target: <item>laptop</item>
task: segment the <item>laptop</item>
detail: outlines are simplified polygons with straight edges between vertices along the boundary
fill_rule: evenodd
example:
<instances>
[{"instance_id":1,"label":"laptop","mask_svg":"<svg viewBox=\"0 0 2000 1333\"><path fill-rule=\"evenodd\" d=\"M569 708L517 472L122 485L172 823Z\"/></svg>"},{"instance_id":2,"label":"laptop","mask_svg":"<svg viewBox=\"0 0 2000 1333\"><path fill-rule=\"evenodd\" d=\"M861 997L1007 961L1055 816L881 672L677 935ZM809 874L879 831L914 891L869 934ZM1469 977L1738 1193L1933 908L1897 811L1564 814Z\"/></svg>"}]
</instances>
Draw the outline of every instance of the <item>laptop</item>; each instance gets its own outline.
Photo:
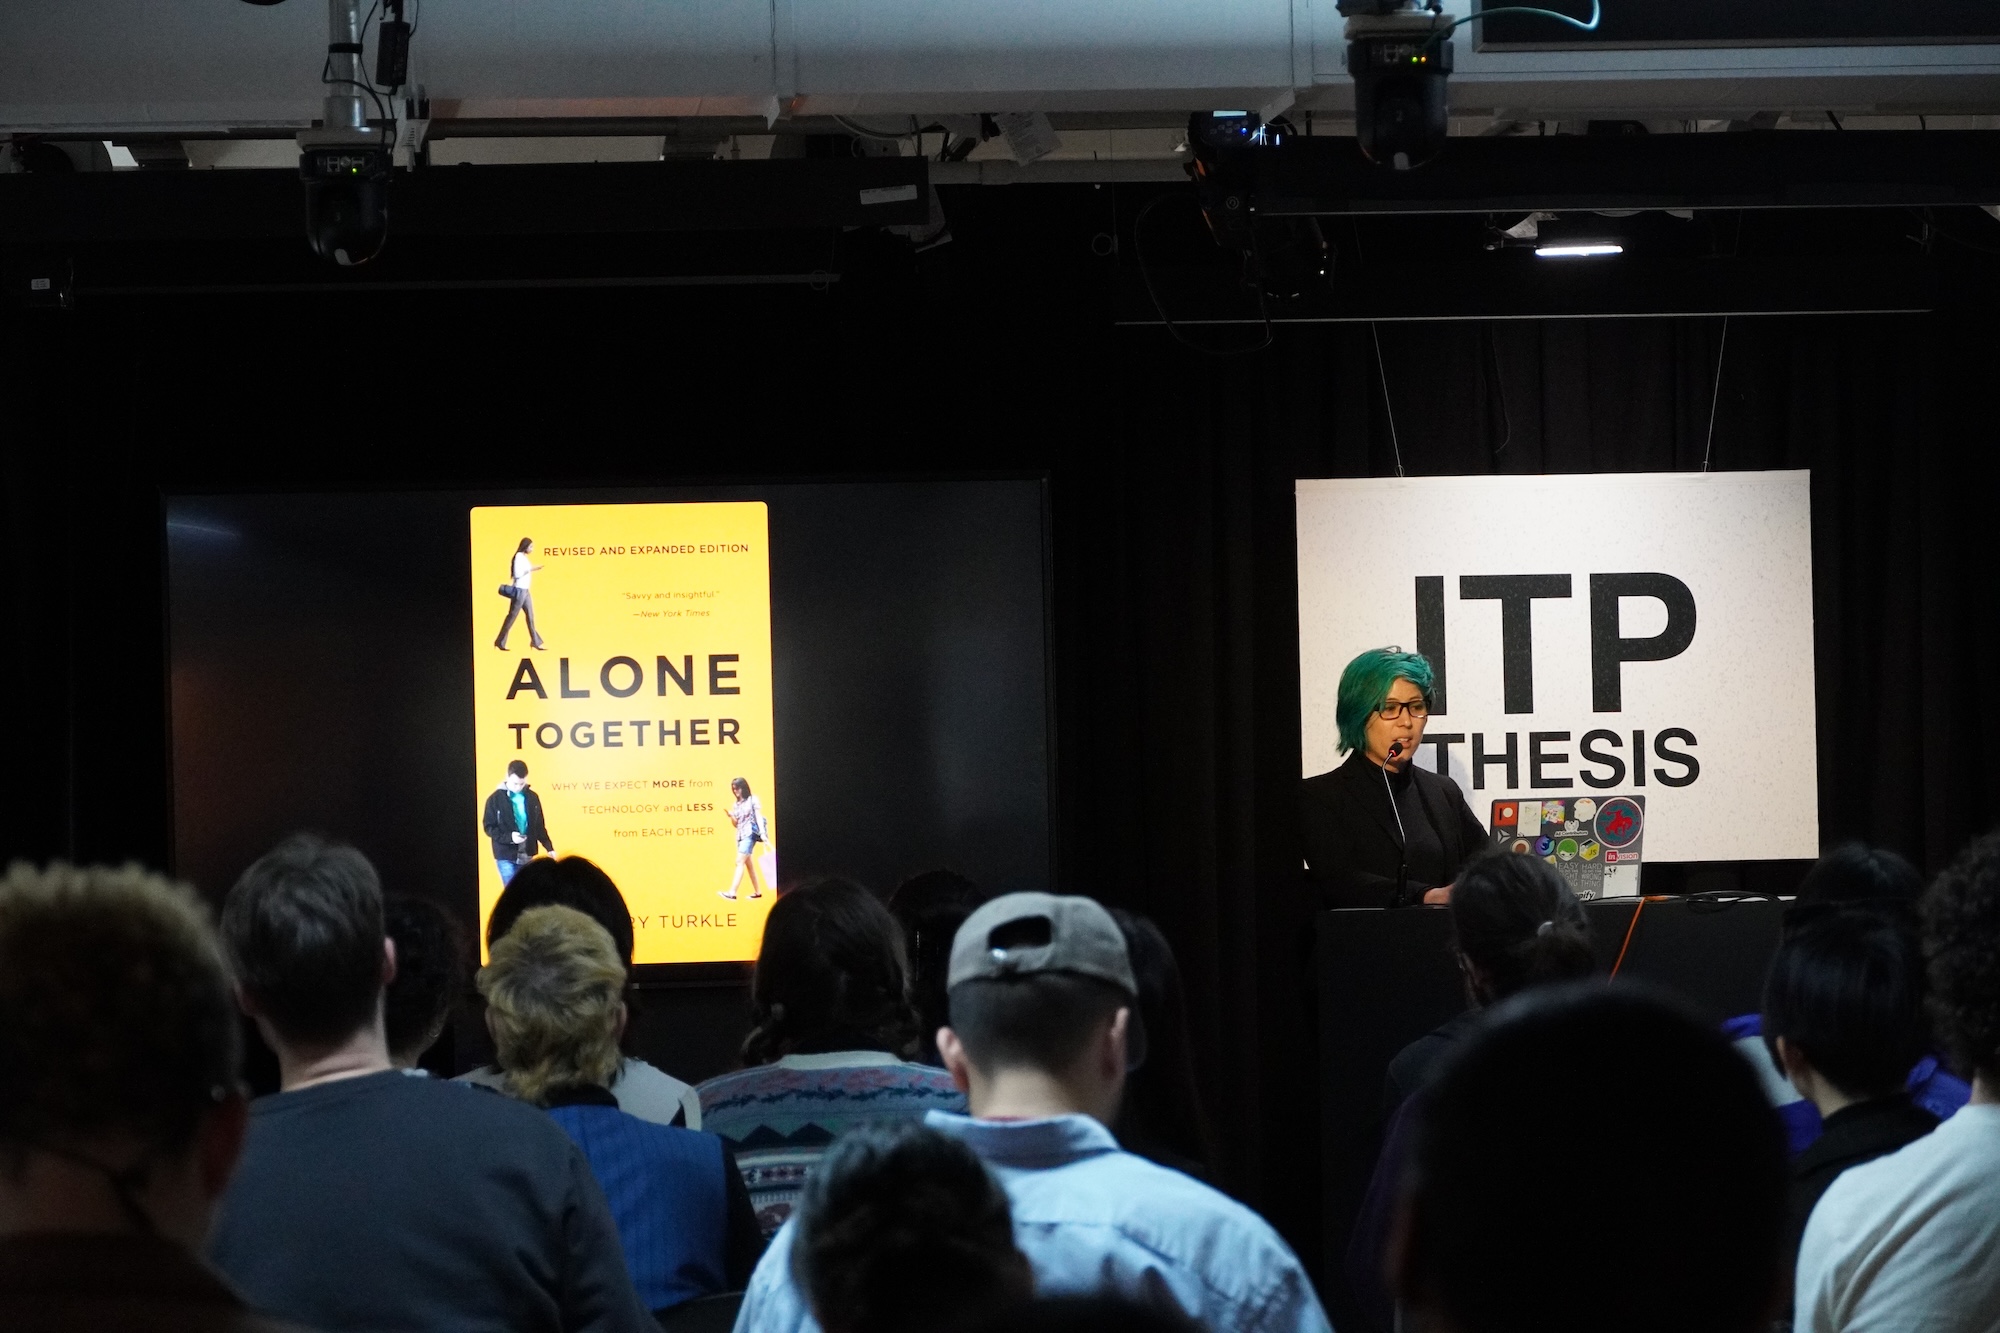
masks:
<instances>
[{"instance_id":1,"label":"laptop","mask_svg":"<svg viewBox=\"0 0 2000 1333\"><path fill-rule=\"evenodd\" d=\"M1619 794L1548 799L1499 799L1491 804L1490 836L1494 845L1522 854L1540 856L1556 868L1581 900L1639 895L1645 808L1645 796Z\"/></svg>"}]
</instances>

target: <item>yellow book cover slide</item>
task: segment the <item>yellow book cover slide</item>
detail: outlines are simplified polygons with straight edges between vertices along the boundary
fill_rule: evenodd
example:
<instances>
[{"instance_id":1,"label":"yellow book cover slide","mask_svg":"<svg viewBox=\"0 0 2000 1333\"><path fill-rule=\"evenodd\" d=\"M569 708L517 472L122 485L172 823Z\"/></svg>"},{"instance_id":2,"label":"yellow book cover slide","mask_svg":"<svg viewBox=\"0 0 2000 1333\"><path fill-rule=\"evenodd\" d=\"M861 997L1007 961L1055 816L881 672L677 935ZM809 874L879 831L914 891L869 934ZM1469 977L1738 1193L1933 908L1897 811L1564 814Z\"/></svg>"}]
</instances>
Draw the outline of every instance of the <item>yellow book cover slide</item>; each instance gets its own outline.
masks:
<instances>
[{"instance_id":1,"label":"yellow book cover slide","mask_svg":"<svg viewBox=\"0 0 2000 1333\"><path fill-rule=\"evenodd\" d=\"M757 954L776 867L772 672L767 509L763 502L478 506L470 512L480 901L482 925L511 875L535 854L586 855L617 882L632 912L637 963L749 960Z\"/></svg>"}]
</instances>

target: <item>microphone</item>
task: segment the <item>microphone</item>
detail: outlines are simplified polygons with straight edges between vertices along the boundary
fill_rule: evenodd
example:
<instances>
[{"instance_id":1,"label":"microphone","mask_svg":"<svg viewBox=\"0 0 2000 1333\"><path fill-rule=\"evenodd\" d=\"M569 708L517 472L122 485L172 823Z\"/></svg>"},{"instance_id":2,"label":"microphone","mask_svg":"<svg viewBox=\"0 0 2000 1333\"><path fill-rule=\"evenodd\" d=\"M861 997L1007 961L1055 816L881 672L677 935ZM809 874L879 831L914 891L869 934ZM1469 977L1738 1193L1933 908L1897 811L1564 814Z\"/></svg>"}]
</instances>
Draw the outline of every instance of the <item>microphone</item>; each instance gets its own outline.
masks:
<instances>
[{"instance_id":1,"label":"microphone","mask_svg":"<svg viewBox=\"0 0 2000 1333\"><path fill-rule=\"evenodd\" d=\"M1398 907L1407 906L1407 835L1389 778L1386 762L1381 769L1385 790L1398 830L1400 843L1398 877L1392 906ZM1394 761L1402 754L1404 747L1402 741L1393 741L1386 755L1386 761Z\"/></svg>"}]
</instances>

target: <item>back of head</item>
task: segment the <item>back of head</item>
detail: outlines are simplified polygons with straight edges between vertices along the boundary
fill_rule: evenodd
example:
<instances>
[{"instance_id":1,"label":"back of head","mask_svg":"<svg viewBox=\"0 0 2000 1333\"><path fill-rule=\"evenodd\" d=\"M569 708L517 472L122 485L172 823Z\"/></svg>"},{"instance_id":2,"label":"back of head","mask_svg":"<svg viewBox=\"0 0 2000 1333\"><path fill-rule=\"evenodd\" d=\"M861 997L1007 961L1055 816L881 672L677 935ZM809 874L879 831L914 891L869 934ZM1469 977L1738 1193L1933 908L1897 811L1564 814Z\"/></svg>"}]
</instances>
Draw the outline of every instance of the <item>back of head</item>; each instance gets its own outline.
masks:
<instances>
[{"instance_id":1,"label":"back of head","mask_svg":"<svg viewBox=\"0 0 2000 1333\"><path fill-rule=\"evenodd\" d=\"M508 932L523 913L534 908L553 905L569 907L597 921L610 934L628 968L634 954L634 934L631 913L619 889L606 872L585 857L572 855L559 858L542 857L521 866L496 902L486 924L487 949Z\"/></svg>"},{"instance_id":2,"label":"back of head","mask_svg":"<svg viewBox=\"0 0 2000 1333\"><path fill-rule=\"evenodd\" d=\"M753 982L753 1028L743 1045L746 1062L767 1063L789 1054L810 1054L846 1050L881 1050L907 1058L915 1049L916 1017L909 1000L901 933L892 915L866 888L845 879L828 878L809 882L781 896L768 915Z\"/></svg>"},{"instance_id":3,"label":"back of head","mask_svg":"<svg viewBox=\"0 0 2000 1333\"><path fill-rule=\"evenodd\" d=\"M1923 951L1926 955L1931 1014L1938 1038L1958 1069L1983 1077L1989 1084L2000 1083L2000 833L1975 841L1936 880L1921 901Z\"/></svg>"},{"instance_id":4,"label":"back of head","mask_svg":"<svg viewBox=\"0 0 2000 1333\"><path fill-rule=\"evenodd\" d=\"M1174 1167L1199 1173L1215 1163L1208 1118L1195 1065L1192 1036L1182 975L1171 946L1158 925L1142 914L1112 907L1109 912L1122 932L1138 989L1137 1002L1147 1040L1146 1061L1128 1078L1115 1135L1126 1148Z\"/></svg>"},{"instance_id":5,"label":"back of head","mask_svg":"<svg viewBox=\"0 0 2000 1333\"><path fill-rule=\"evenodd\" d=\"M1578 899L1552 865L1532 856L1501 850L1488 852L1468 862L1455 883L1450 900L1456 947L1476 972L1474 986L1482 1003L1499 1000L1532 986L1583 979L1596 970L1589 921Z\"/></svg>"},{"instance_id":6,"label":"back of head","mask_svg":"<svg viewBox=\"0 0 2000 1333\"><path fill-rule=\"evenodd\" d=\"M0 1070L5 1070L6 1095L0 1098L0 1158L41 1146L69 1150L100 1137L136 1140L155 1152L173 1156L191 1146L203 1114L236 1089L240 1026L226 964L204 907L190 890L137 870L51 866L43 872L17 862L0 882Z\"/></svg>"},{"instance_id":7,"label":"back of head","mask_svg":"<svg viewBox=\"0 0 2000 1333\"><path fill-rule=\"evenodd\" d=\"M1869 911L1845 910L1811 920L1786 933L1770 964L1762 1007L1762 1033L1776 1060L1776 1041L1781 1037L1795 1046L1815 1070L1849 1098L1875 1098L1901 1090L1910 1069L1929 1046L1924 1009L1924 965L1914 932L1905 921Z\"/></svg>"},{"instance_id":8,"label":"back of head","mask_svg":"<svg viewBox=\"0 0 2000 1333\"><path fill-rule=\"evenodd\" d=\"M989 1074L1008 1069L1030 1069L1056 1075L1072 1069L1120 1008L1134 1008L1138 989L1123 933L1107 910L1090 899L1018 892L994 899L970 916L955 938L949 979L950 1024L971 1064ZM1135 1016L1127 1054L1135 1065L1145 1058L1144 1022Z\"/></svg>"},{"instance_id":9,"label":"back of head","mask_svg":"<svg viewBox=\"0 0 2000 1333\"><path fill-rule=\"evenodd\" d=\"M1007 1196L972 1151L959 1141L906 1119L861 1126L839 1139L816 1166L801 1196L791 1257L794 1280L807 1294L816 1318L827 1333L927 1333L955 1328L1030 1295L1032 1281L1026 1260L1015 1246Z\"/></svg>"},{"instance_id":10,"label":"back of head","mask_svg":"<svg viewBox=\"0 0 2000 1333\"><path fill-rule=\"evenodd\" d=\"M546 906L526 910L492 948L489 962L477 975L478 990L487 1003L488 1021L509 1091L539 1106L557 1089L581 1085L608 1087L617 1074L621 995L626 981L626 969L607 930L585 914L563 906Z\"/></svg>"},{"instance_id":11,"label":"back of head","mask_svg":"<svg viewBox=\"0 0 2000 1333\"><path fill-rule=\"evenodd\" d=\"M410 895L389 894L384 901L385 928L396 949L396 971L386 991L384 1003L385 1032L391 1057L400 1065L413 1065L439 1038L466 975L467 951L459 923L436 902Z\"/></svg>"},{"instance_id":12,"label":"back of head","mask_svg":"<svg viewBox=\"0 0 2000 1333\"><path fill-rule=\"evenodd\" d=\"M1714 1029L1640 988L1582 983L1524 994L1505 1004L1456 1052L1424 1094L1404 1196L1406 1230L1396 1265L1400 1295L1465 1333L1747 1333L1770 1317L1778 1288L1787 1170L1780 1127L1750 1066Z\"/></svg>"},{"instance_id":13,"label":"back of head","mask_svg":"<svg viewBox=\"0 0 2000 1333\"><path fill-rule=\"evenodd\" d=\"M305 1045L339 1043L374 1020L382 998L385 930L381 887L375 869L357 849L308 835L296 835L250 865L229 893L222 913L222 934L237 980L259 1013L282 1040Z\"/></svg>"},{"instance_id":14,"label":"back of head","mask_svg":"<svg viewBox=\"0 0 2000 1333\"><path fill-rule=\"evenodd\" d=\"M1887 849L1871 848L1857 842L1843 844L1819 858L1798 888L1796 902L1799 907L1839 904L1867 904L1888 907L1913 907L1924 887L1921 875L1906 859Z\"/></svg>"},{"instance_id":15,"label":"back of head","mask_svg":"<svg viewBox=\"0 0 2000 1333\"><path fill-rule=\"evenodd\" d=\"M902 929L908 957L912 1003L918 1014L920 1045L929 1051L938 1028L949 1022L946 978L953 938L965 919L992 895L960 873L942 869L922 873L903 882L890 896L887 907Z\"/></svg>"}]
</instances>

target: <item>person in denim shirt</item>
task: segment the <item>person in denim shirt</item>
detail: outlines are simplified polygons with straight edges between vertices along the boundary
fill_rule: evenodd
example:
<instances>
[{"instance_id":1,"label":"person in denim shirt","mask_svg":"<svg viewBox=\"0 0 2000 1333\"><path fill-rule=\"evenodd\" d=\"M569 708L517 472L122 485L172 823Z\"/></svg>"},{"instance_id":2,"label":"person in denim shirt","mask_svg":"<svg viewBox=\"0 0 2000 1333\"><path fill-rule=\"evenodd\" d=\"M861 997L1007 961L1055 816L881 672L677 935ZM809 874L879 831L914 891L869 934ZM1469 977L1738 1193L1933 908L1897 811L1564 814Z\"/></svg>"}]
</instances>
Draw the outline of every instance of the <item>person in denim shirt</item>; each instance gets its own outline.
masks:
<instances>
[{"instance_id":1,"label":"person in denim shirt","mask_svg":"<svg viewBox=\"0 0 2000 1333\"><path fill-rule=\"evenodd\" d=\"M1123 1151L1111 1134L1127 1072L1144 1058L1145 1036L1136 1014L1136 986L1123 936L1107 911L1089 899L1022 892L1001 897L975 911L955 937L949 976L951 1022L936 1038L946 1067L967 1094L970 1117L932 1111L925 1123L966 1143L994 1172L1010 1198L1016 1243L1027 1257L1040 1295L1114 1294L1184 1314L1206 1327L1245 1333L1324 1333L1331 1328L1303 1268L1284 1241L1257 1214L1198 1181ZM753 1276L736 1325L737 1333L807 1333L817 1326L793 1276L793 1223L778 1234Z\"/></svg>"}]
</instances>

